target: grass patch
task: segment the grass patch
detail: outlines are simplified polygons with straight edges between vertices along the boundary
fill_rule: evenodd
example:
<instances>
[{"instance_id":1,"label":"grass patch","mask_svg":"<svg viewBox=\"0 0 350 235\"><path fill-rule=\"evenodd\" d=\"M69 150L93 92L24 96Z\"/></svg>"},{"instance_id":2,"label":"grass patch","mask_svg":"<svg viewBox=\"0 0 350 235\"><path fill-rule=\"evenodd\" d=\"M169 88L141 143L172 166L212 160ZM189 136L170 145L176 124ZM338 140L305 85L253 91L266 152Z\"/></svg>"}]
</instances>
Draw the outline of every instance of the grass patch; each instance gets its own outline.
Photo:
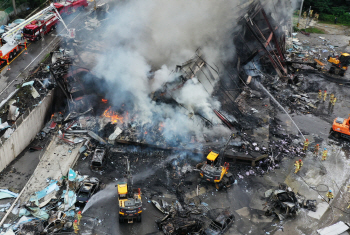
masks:
<instances>
[{"instance_id":1,"label":"grass patch","mask_svg":"<svg viewBox=\"0 0 350 235\"><path fill-rule=\"evenodd\" d=\"M312 27L304 29L301 30L304 31L308 33L315 33L320 34L324 34L326 33L322 30L318 28Z\"/></svg>"},{"instance_id":2,"label":"grass patch","mask_svg":"<svg viewBox=\"0 0 350 235\"><path fill-rule=\"evenodd\" d=\"M299 32L301 31L309 33L325 34L325 31L322 30L318 28L312 27L304 29L300 29L295 26L293 26L293 31L295 32Z\"/></svg>"},{"instance_id":3,"label":"grass patch","mask_svg":"<svg viewBox=\"0 0 350 235\"><path fill-rule=\"evenodd\" d=\"M345 22L347 23L342 23L338 22L337 24L334 24L334 20L332 21L320 20L319 23L321 23L335 25L350 26L350 21L349 23Z\"/></svg>"},{"instance_id":4,"label":"grass patch","mask_svg":"<svg viewBox=\"0 0 350 235\"><path fill-rule=\"evenodd\" d=\"M45 56L41 61L41 63L47 62L45 61L52 55L49 53L45 55Z\"/></svg>"}]
</instances>

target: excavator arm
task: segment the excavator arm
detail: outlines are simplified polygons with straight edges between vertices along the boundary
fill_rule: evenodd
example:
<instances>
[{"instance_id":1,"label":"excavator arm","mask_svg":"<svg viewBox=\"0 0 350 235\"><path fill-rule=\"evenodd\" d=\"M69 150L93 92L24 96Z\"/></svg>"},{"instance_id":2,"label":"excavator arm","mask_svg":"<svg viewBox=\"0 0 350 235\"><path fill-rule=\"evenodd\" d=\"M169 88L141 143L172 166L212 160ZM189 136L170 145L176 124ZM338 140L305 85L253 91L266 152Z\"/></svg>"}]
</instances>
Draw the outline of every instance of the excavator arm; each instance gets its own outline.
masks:
<instances>
[{"instance_id":1,"label":"excavator arm","mask_svg":"<svg viewBox=\"0 0 350 235\"><path fill-rule=\"evenodd\" d=\"M220 151L219 154L218 165L221 166L223 165L223 161L225 152L228 146L228 145L230 142L234 137L234 133L231 133L231 134L228 140L224 146Z\"/></svg>"}]
</instances>

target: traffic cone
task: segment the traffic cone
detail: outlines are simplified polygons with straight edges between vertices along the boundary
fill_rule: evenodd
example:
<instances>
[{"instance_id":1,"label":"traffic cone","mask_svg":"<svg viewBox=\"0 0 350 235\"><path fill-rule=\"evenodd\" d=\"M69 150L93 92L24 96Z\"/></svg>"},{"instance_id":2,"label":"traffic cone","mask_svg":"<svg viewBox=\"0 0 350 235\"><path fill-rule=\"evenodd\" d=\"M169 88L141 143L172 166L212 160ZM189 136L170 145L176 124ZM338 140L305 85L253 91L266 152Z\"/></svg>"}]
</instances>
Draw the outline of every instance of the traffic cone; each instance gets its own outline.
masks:
<instances>
[{"instance_id":1,"label":"traffic cone","mask_svg":"<svg viewBox=\"0 0 350 235\"><path fill-rule=\"evenodd\" d=\"M9 64L7 69L8 71L12 69L10 67Z\"/></svg>"}]
</instances>

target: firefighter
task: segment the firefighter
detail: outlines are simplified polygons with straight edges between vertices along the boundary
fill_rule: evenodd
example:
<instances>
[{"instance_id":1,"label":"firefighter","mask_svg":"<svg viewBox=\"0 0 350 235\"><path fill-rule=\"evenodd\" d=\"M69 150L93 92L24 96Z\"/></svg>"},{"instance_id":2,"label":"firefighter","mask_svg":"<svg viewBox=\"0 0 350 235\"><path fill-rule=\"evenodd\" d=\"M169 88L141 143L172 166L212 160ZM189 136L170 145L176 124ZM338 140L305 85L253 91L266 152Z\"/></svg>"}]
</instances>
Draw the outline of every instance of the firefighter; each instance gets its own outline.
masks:
<instances>
[{"instance_id":1,"label":"firefighter","mask_svg":"<svg viewBox=\"0 0 350 235\"><path fill-rule=\"evenodd\" d=\"M303 162L300 158L299 161L300 169L303 165Z\"/></svg>"},{"instance_id":2,"label":"firefighter","mask_svg":"<svg viewBox=\"0 0 350 235\"><path fill-rule=\"evenodd\" d=\"M78 223L78 225L80 225L81 217L82 219L81 211L79 211L77 215Z\"/></svg>"},{"instance_id":3,"label":"firefighter","mask_svg":"<svg viewBox=\"0 0 350 235\"><path fill-rule=\"evenodd\" d=\"M325 89L323 99L324 103L327 97L327 91Z\"/></svg>"},{"instance_id":4,"label":"firefighter","mask_svg":"<svg viewBox=\"0 0 350 235\"><path fill-rule=\"evenodd\" d=\"M322 100L322 97L323 95L321 90L319 90L318 95L318 99Z\"/></svg>"},{"instance_id":5,"label":"firefighter","mask_svg":"<svg viewBox=\"0 0 350 235\"><path fill-rule=\"evenodd\" d=\"M314 152L315 155L317 156L319 152L319 145L318 143L315 147Z\"/></svg>"},{"instance_id":6,"label":"firefighter","mask_svg":"<svg viewBox=\"0 0 350 235\"><path fill-rule=\"evenodd\" d=\"M332 104L332 102L334 98L334 94L332 93L330 96L330 101Z\"/></svg>"},{"instance_id":7,"label":"firefighter","mask_svg":"<svg viewBox=\"0 0 350 235\"><path fill-rule=\"evenodd\" d=\"M334 97L331 102L333 106L334 106L337 100L337 99L338 98Z\"/></svg>"},{"instance_id":8,"label":"firefighter","mask_svg":"<svg viewBox=\"0 0 350 235\"><path fill-rule=\"evenodd\" d=\"M315 13L315 20L318 21L319 15L318 13Z\"/></svg>"},{"instance_id":9,"label":"firefighter","mask_svg":"<svg viewBox=\"0 0 350 235\"><path fill-rule=\"evenodd\" d=\"M293 173L297 173L300 169L300 166L299 161L296 161L294 165L296 168L295 167L295 172Z\"/></svg>"},{"instance_id":10,"label":"firefighter","mask_svg":"<svg viewBox=\"0 0 350 235\"><path fill-rule=\"evenodd\" d=\"M78 221L76 219L73 224L74 232L76 234L78 234L79 229L78 225Z\"/></svg>"},{"instance_id":11,"label":"firefighter","mask_svg":"<svg viewBox=\"0 0 350 235\"><path fill-rule=\"evenodd\" d=\"M322 161L326 160L328 151L327 150L325 147L324 150L322 154Z\"/></svg>"},{"instance_id":12,"label":"firefighter","mask_svg":"<svg viewBox=\"0 0 350 235\"><path fill-rule=\"evenodd\" d=\"M328 199L328 202L329 204L330 200L334 198L334 194L333 196L332 190L329 190L329 191L326 195Z\"/></svg>"},{"instance_id":13,"label":"firefighter","mask_svg":"<svg viewBox=\"0 0 350 235\"><path fill-rule=\"evenodd\" d=\"M303 14L304 19L305 19L307 15L306 10Z\"/></svg>"},{"instance_id":14,"label":"firefighter","mask_svg":"<svg viewBox=\"0 0 350 235\"><path fill-rule=\"evenodd\" d=\"M309 145L309 141L307 138L304 143L304 146L303 151L307 151Z\"/></svg>"}]
</instances>

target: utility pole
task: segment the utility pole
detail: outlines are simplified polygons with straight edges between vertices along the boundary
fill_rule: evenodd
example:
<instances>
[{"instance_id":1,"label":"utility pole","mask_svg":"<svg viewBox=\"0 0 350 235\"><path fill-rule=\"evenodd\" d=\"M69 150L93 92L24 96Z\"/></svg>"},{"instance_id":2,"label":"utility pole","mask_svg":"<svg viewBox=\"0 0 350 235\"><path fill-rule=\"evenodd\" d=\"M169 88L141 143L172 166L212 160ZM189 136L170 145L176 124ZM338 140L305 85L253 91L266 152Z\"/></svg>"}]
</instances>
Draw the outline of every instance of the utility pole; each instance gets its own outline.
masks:
<instances>
[{"instance_id":1,"label":"utility pole","mask_svg":"<svg viewBox=\"0 0 350 235\"><path fill-rule=\"evenodd\" d=\"M305 24L305 30L306 28L307 27L310 16L311 6L310 6L307 16ZM309 21L309 23L310 23L310 22Z\"/></svg>"},{"instance_id":2,"label":"utility pole","mask_svg":"<svg viewBox=\"0 0 350 235\"><path fill-rule=\"evenodd\" d=\"M299 15L298 20L297 27L299 28L300 19L302 11L303 5L304 0L302 0L301 3Z\"/></svg>"},{"instance_id":3,"label":"utility pole","mask_svg":"<svg viewBox=\"0 0 350 235\"><path fill-rule=\"evenodd\" d=\"M16 5L15 0L12 0L14 11L15 15L17 15Z\"/></svg>"}]
</instances>

